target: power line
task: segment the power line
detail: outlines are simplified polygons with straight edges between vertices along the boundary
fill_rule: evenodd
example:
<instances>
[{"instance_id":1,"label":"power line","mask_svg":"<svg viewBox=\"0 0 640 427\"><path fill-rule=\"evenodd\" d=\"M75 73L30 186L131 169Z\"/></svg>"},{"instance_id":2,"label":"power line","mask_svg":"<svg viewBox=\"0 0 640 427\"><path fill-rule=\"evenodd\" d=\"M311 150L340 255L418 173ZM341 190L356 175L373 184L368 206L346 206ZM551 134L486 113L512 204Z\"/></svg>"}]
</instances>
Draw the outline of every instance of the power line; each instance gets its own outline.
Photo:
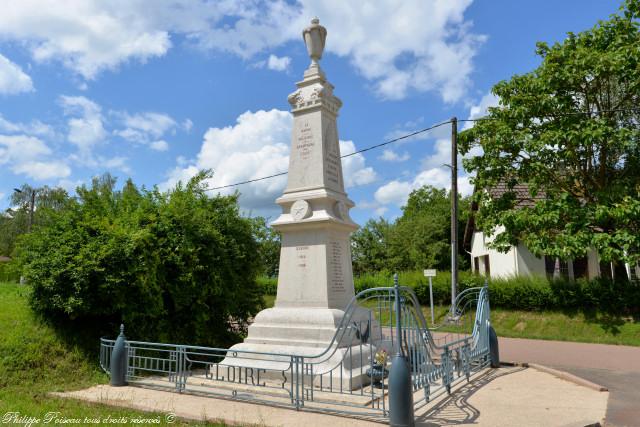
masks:
<instances>
[{"instance_id":1,"label":"power line","mask_svg":"<svg viewBox=\"0 0 640 427\"><path fill-rule=\"evenodd\" d=\"M263 177L249 180L227 185L215 187L207 188L203 191L208 191L227 188L241 185L259 181L268 179L280 176L286 175L288 172L283 172L279 173Z\"/></svg>"},{"instance_id":2,"label":"power line","mask_svg":"<svg viewBox=\"0 0 640 427\"><path fill-rule=\"evenodd\" d=\"M366 148L341 156L341 158L344 158L368 151L403 140L434 129L452 122L450 120L422 129L413 132ZM208 188L204 191L209 191L233 187L246 184L286 175L289 172L283 172L275 174L253 179L226 185Z\"/></svg>"},{"instance_id":3,"label":"power line","mask_svg":"<svg viewBox=\"0 0 640 427\"><path fill-rule=\"evenodd\" d=\"M452 120L448 120L436 124L384 142L341 156L341 158L345 158L385 146L426 132L452 122ZM640 108L629 108L625 109L617 109L582 112L571 112L548 116L546 117L554 118L575 115L591 115L615 112L640 112ZM289 173L285 171L271 175L221 186L206 188L205 191L210 191L234 187L286 175ZM483 117L472 119L458 119L457 122L475 122L489 120L498 120L498 118L488 117Z\"/></svg>"},{"instance_id":4,"label":"power line","mask_svg":"<svg viewBox=\"0 0 640 427\"><path fill-rule=\"evenodd\" d=\"M447 121L439 123L435 125L398 137L385 142L362 149L346 155L340 156L343 158L351 156L387 145L401 140L406 139L411 137L428 131L439 127L443 125L451 123L451 120L447 120Z\"/></svg>"}]
</instances>

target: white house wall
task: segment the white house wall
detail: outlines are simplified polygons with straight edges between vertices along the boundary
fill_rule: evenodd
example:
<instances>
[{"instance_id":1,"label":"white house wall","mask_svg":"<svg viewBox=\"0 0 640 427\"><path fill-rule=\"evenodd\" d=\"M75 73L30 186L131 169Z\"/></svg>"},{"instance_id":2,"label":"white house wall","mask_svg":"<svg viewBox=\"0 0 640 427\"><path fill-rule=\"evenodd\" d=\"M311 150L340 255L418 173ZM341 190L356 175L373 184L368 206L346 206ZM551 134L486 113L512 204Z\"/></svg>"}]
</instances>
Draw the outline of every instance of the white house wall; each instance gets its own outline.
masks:
<instances>
[{"instance_id":1,"label":"white house wall","mask_svg":"<svg viewBox=\"0 0 640 427\"><path fill-rule=\"evenodd\" d=\"M535 257L524 244L519 244L510 248L508 252L502 253L487 247L489 243L493 240L493 236L488 237L482 232L475 232L472 237L471 244L471 265L473 271L482 274L486 273L484 262L482 256L489 255L490 277L530 276L534 275L539 276L543 276L546 274L544 257ZM587 255L588 277L592 279L600 275L599 257L597 253L594 249L590 249ZM475 265L474 261L475 257L481 257L479 267L479 271L475 271ZM569 276L573 278L572 263L569 263ZM497 233L502 232L498 228Z\"/></svg>"},{"instance_id":2,"label":"white house wall","mask_svg":"<svg viewBox=\"0 0 640 427\"><path fill-rule=\"evenodd\" d=\"M545 275L545 263L543 258L537 257L530 252L526 246L522 244L517 244L518 275L525 276L533 276L531 275L541 276Z\"/></svg>"},{"instance_id":3,"label":"white house wall","mask_svg":"<svg viewBox=\"0 0 640 427\"><path fill-rule=\"evenodd\" d=\"M471 247L471 262L474 266L474 257L481 257L485 255L489 256L490 277L508 277L518 275L517 253L514 247L510 248L508 252L504 253L499 252L493 249L489 249L487 246L491 239L486 237L483 232L475 232L472 238ZM479 273L484 274L485 272L481 261Z\"/></svg>"},{"instance_id":4,"label":"white house wall","mask_svg":"<svg viewBox=\"0 0 640 427\"><path fill-rule=\"evenodd\" d=\"M587 254L588 264L588 277L591 279L600 276L600 267L599 263L600 263L599 257L595 249L590 249Z\"/></svg>"}]
</instances>

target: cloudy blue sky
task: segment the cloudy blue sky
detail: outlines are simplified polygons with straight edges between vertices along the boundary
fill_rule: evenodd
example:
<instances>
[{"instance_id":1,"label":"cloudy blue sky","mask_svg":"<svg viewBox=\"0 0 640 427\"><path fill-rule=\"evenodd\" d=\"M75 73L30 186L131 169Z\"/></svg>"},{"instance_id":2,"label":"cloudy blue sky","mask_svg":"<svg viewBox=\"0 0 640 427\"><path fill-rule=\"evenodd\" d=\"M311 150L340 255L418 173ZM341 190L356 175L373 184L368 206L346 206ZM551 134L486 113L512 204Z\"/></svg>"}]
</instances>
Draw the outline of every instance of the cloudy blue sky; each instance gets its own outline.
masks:
<instances>
[{"instance_id":1,"label":"cloudy blue sky","mask_svg":"<svg viewBox=\"0 0 640 427\"><path fill-rule=\"evenodd\" d=\"M291 122L287 99L309 62L300 32L315 15L329 31L322 66L344 104L338 122L342 155L455 116L460 118L477 117L496 101L489 91L496 82L535 68L540 60L534 55L535 41L561 41L568 31L579 32L614 13L620 5L616 0L547 0L525 1L499 0L424 0L370 1L310 0L292 1L108 0L4 0L0 17L0 209L8 208L11 190L21 184L61 186L69 190L108 170L122 182L129 177L139 184L168 188L205 167L215 170L210 186L219 186L281 172L287 169ZM423 137L343 159L348 194L357 204L351 215L360 223L377 216L396 217L411 190L425 184L447 187L448 183L449 128L444 127ZM242 208L248 213L273 216L278 212L274 200L284 189L286 176L240 187ZM471 191L468 176L461 170L460 187L465 194Z\"/></svg>"}]
</instances>

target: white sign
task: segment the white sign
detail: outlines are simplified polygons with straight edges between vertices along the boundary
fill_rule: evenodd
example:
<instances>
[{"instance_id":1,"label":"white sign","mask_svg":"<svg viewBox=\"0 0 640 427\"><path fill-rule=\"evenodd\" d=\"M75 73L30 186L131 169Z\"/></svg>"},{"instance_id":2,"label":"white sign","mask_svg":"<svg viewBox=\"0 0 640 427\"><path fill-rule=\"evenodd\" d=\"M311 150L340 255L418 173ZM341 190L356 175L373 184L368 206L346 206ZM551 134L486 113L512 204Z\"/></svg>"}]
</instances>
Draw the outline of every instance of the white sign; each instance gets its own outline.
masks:
<instances>
[{"instance_id":1,"label":"white sign","mask_svg":"<svg viewBox=\"0 0 640 427\"><path fill-rule=\"evenodd\" d=\"M424 276L427 277L435 277L436 275L437 270L435 269L425 269L424 272Z\"/></svg>"}]
</instances>

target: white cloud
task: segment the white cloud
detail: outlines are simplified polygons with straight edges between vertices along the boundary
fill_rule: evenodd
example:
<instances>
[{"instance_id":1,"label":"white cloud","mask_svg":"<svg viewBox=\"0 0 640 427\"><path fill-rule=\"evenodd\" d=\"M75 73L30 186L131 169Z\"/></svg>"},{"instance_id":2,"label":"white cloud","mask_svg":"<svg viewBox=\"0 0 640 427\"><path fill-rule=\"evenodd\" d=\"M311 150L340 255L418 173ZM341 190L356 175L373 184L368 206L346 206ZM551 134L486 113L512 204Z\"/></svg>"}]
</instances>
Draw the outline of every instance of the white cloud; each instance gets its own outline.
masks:
<instances>
[{"instance_id":1,"label":"white cloud","mask_svg":"<svg viewBox=\"0 0 640 427\"><path fill-rule=\"evenodd\" d=\"M23 0L5 5L0 16L0 38L19 40L29 49L34 60L39 62L58 61L88 79L93 79L102 69L114 69L121 63L133 58L144 61L152 57L163 55L171 45L168 32L151 22L150 18L158 15L158 11L141 1L116 1L110 2L75 0L61 2L54 0ZM165 2L165 9L171 7Z\"/></svg>"},{"instance_id":2,"label":"white cloud","mask_svg":"<svg viewBox=\"0 0 640 427\"><path fill-rule=\"evenodd\" d=\"M163 187L169 187L179 180L184 181L193 176L200 169L213 169L215 177L208 183L212 188L279 173L287 170L292 119L289 112L274 109L269 111L245 112L238 117L234 125L221 128L211 128L205 133L203 143L195 161L187 166L178 167L171 172L168 182ZM286 175L238 187L242 195L241 201L244 208L250 209L270 204L280 195L286 183ZM235 187L219 191L224 194L234 193Z\"/></svg>"},{"instance_id":3,"label":"white cloud","mask_svg":"<svg viewBox=\"0 0 640 427\"><path fill-rule=\"evenodd\" d=\"M363 200L356 203L354 209L367 210L372 210L375 216L382 216L388 211L388 207L382 205L376 201L371 201Z\"/></svg>"},{"instance_id":4,"label":"white cloud","mask_svg":"<svg viewBox=\"0 0 640 427\"><path fill-rule=\"evenodd\" d=\"M5 194L4 192L0 192L0 200L4 199Z\"/></svg>"},{"instance_id":5,"label":"white cloud","mask_svg":"<svg viewBox=\"0 0 640 427\"><path fill-rule=\"evenodd\" d=\"M190 132L193 126L193 123L189 118L185 119L182 125L183 128L187 133Z\"/></svg>"},{"instance_id":6,"label":"white cloud","mask_svg":"<svg viewBox=\"0 0 640 427\"><path fill-rule=\"evenodd\" d=\"M45 156L51 154L51 149L42 141L35 137L20 135L14 135L10 136L4 135L0 135L0 164L5 164L11 161L24 162L41 156Z\"/></svg>"},{"instance_id":7,"label":"white cloud","mask_svg":"<svg viewBox=\"0 0 640 427\"><path fill-rule=\"evenodd\" d=\"M149 136L154 138L158 138L164 135L168 131L175 128L178 124L171 117L163 113L149 112L145 112L132 115L126 114L123 115L123 122L126 128L122 133L129 133L128 137L123 135L127 139L138 142L145 139Z\"/></svg>"},{"instance_id":8,"label":"white cloud","mask_svg":"<svg viewBox=\"0 0 640 427\"><path fill-rule=\"evenodd\" d=\"M29 162L15 164L12 169L14 173L23 174L37 180L45 180L64 177L68 177L71 173L71 170L68 165L61 161L27 161Z\"/></svg>"},{"instance_id":9,"label":"white cloud","mask_svg":"<svg viewBox=\"0 0 640 427\"><path fill-rule=\"evenodd\" d=\"M385 135L385 141L394 140L402 137L402 139L398 140L396 144L403 144L414 141L443 138L447 138L451 133L451 126L447 124L441 125L432 129L411 136L407 136L416 132L436 124L436 123L425 124L423 116L415 120L410 120L404 123L395 125L393 129Z\"/></svg>"},{"instance_id":10,"label":"white cloud","mask_svg":"<svg viewBox=\"0 0 640 427\"><path fill-rule=\"evenodd\" d=\"M178 166L170 172L167 181L160 186L165 189L171 187L178 181L186 181L202 169L212 169L215 176L207 183L211 187L218 187L280 173L288 170L291 134L292 118L289 112L273 109L269 111L245 112L238 117L234 125L221 128L211 128L205 133L203 144L195 160L188 162L182 158L177 159ZM269 208L274 207L274 200L281 195L286 184L287 176L282 176L232 188L218 190L224 194L230 194L237 190L241 192L240 204L244 209ZM366 166L365 158L359 154L342 159L344 180L347 187L355 185L365 185L376 179L376 172L370 167ZM356 151L353 141L340 141L341 154L348 154Z\"/></svg>"},{"instance_id":11,"label":"white cloud","mask_svg":"<svg viewBox=\"0 0 640 427\"><path fill-rule=\"evenodd\" d=\"M67 116L72 116L68 121L68 140L79 148L83 155L88 155L93 147L104 140L107 135L103 125L103 119L100 106L94 102L83 96L60 96L60 102L64 109Z\"/></svg>"},{"instance_id":12,"label":"white cloud","mask_svg":"<svg viewBox=\"0 0 640 427\"><path fill-rule=\"evenodd\" d=\"M412 189L418 188L423 185L428 184L440 188L450 188L450 169L441 166L451 164L451 142L450 138L440 138L436 139L433 152L422 160L422 165L425 170L418 174L411 183ZM489 107L497 106L499 101L497 97L490 93L486 93L477 104L470 107L469 118L473 119L481 117L487 114ZM458 179L458 188L461 195L469 195L473 192L473 187L470 182L471 177L467 175L462 166L462 158L464 157L459 154L457 158L460 175ZM464 156L466 158L481 155L483 150L479 147L474 147L471 151ZM473 126L473 122L465 122L464 130ZM450 126L442 126L449 131Z\"/></svg>"},{"instance_id":13,"label":"white cloud","mask_svg":"<svg viewBox=\"0 0 640 427\"><path fill-rule=\"evenodd\" d=\"M64 189L69 193L74 193L77 187L81 186L84 182L82 180L60 179L56 185L56 187L59 187Z\"/></svg>"},{"instance_id":14,"label":"white cloud","mask_svg":"<svg viewBox=\"0 0 640 427\"><path fill-rule=\"evenodd\" d=\"M0 94L17 94L23 92L29 92L34 90L33 83L30 77L25 73L24 73L20 67L1 54L0 55Z\"/></svg>"},{"instance_id":15,"label":"white cloud","mask_svg":"<svg viewBox=\"0 0 640 427\"><path fill-rule=\"evenodd\" d=\"M414 180L412 185L414 189L419 188L425 185L430 185L437 188L443 188L450 189L451 173L449 169L441 168L431 168L423 171L416 176Z\"/></svg>"},{"instance_id":16,"label":"white cloud","mask_svg":"<svg viewBox=\"0 0 640 427\"><path fill-rule=\"evenodd\" d=\"M451 159L452 147L450 139L437 139L435 142L433 152L422 160L423 166L425 168L438 168L444 165L451 165ZM460 161L461 157L458 155L458 165L461 166Z\"/></svg>"},{"instance_id":17,"label":"white cloud","mask_svg":"<svg viewBox=\"0 0 640 427\"><path fill-rule=\"evenodd\" d=\"M52 138L55 137L55 130L49 125L45 124L38 120L33 120L29 123L18 123L7 120L0 113L0 132L3 132L11 134L17 134L15 133L37 136Z\"/></svg>"},{"instance_id":18,"label":"white cloud","mask_svg":"<svg viewBox=\"0 0 640 427\"><path fill-rule=\"evenodd\" d=\"M289 68L291 63L291 59L289 56L279 57L273 54L269 54L271 55L266 59L258 61L253 63L252 66L256 68L266 68L275 71L287 71Z\"/></svg>"},{"instance_id":19,"label":"white cloud","mask_svg":"<svg viewBox=\"0 0 640 427\"><path fill-rule=\"evenodd\" d=\"M382 186L375 192L374 197L376 201L381 205L392 205L401 206L405 205L411 192L425 185L430 185L437 188L444 188L448 190L451 188L451 173L449 169L445 168L431 168L421 172L411 181L407 181L393 180ZM458 192L463 196L471 195L473 188L470 183L468 176L458 176Z\"/></svg>"},{"instance_id":20,"label":"white cloud","mask_svg":"<svg viewBox=\"0 0 640 427\"><path fill-rule=\"evenodd\" d=\"M470 31L471 23L464 20L464 13L471 1L406 0L401 2L364 1L355 3L338 0L304 0L302 17L291 27L292 38L299 37L298 33L310 16L319 16L322 24L328 28L327 50L340 56L348 57L352 64L364 77L373 82L376 91L383 97L389 99L401 99L413 92L437 91L445 102L454 102L462 98L470 83L470 76L473 69L473 59L479 46L486 38Z\"/></svg>"},{"instance_id":21,"label":"white cloud","mask_svg":"<svg viewBox=\"0 0 640 427\"><path fill-rule=\"evenodd\" d=\"M490 92L482 97L478 104L470 106L469 116L468 119L476 119L484 116L488 114L488 108L495 107L499 105L499 98ZM463 129L464 130L471 128L474 124L474 122L465 122Z\"/></svg>"},{"instance_id":22,"label":"white cloud","mask_svg":"<svg viewBox=\"0 0 640 427\"><path fill-rule=\"evenodd\" d=\"M287 56L281 57L271 54L268 59L267 64L266 63L268 69L276 71L285 71L290 67L291 58Z\"/></svg>"},{"instance_id":23,"label":"white cloud","mask_svg":"<svg viewBox=\"0 0 640 427\"><path fill-rule=\"evenodd\" d=\"M404 152L403 154L399 155L394 151L390 149L385 149L382 154L377 158L384 161L393 162L402 162L408 160L410 157L408 153Z\"/></svg>"},{"instance_id":24,"label":"white cloud","mask_svg":"<svg viewBox=\"0 0 640 427\"><path fill-rule=\"evenodd\" d=\"M376 181L377 175L373 168L365 165L366 160L362 154L359 153L342 159L343 175L345 181L344 184L346 188L368 184ZM340 140L339 142L341 155L347 155L356 151L355 144L351 141L346 141Z\"/></svg>"},{"instance_id":25,"label":"white cloud","mask_svg":"<svg viewBox=\"0 0 640 427\"><path fill-rule=\"evenodd\" d=\"M156 151L167 151L169 147L168 143L166 141L162 140L158 140L150 143L150 148Z\"/></svg>"},{"instance_id":26,"label":"white cloud","mask_svg":"<svg viewBox=\"0 0 640 427\"><path fill-rule=\"evenodd\" d=\"M55 178L61 178L69 176L71 172L70 168L62 161L49 159L52 151L43 141L36 137L25 135L0 135L0 165L8 165L10 169L13 173L25 175L37 180L45 180Z\"/></svg>"},{"instance_id":27,"label":"white cloud","mask_svg":"<svg viewBox=\"0 0 640 427\"><path fill-rule=\"evenodd\" d=\"M152 112L144 112L131 115L127 113L117 112L111 112L122 121L123 128L114 131L113 133L128 141L141 144L148 145L152 150L159 151L164 151L168 150L168 144L165 140L159 139L169 132L174 133L179 126L177 122L167 114ZM188 120L181 126L186 129L190 129L192 125L192 121Z\"/></svg>"},{"instance_id":28,"label":"white cloud","mask_svg":"<svg viewBox=\"0 0 640 427\"><path fill-rule=\"evenodd\" d=\"M388 207L384 206L380 206L374 209L374 214L379 217L384 215L388 210Z\"/></svg>"},{"instance_id":29,"label":"white cloud","mask_svg":"<svg viewBox=\"0 0 640 427\"><path fill-rule=\"evenodd\" d=\"M412 184L408 182L394 180L382 186L374 193L374 197L377 202L384 205L389 204L402 205L406 204L409 194L413 189Z\"/></svg>"},{"instance_id":30,"label":"white cloud","mask_svg":"<svg viewBox=\"0 0 640 427\"><path fill-rule=\"evenodd\" d=\"M100 158L98 161L99 164L107 170L119 170L129 175L132 172L130 168L127 163L128 159L125 157L119 156L111 158Z\"/></svg>"},{"instance_id":31,"label":"white cloud","mask_svg":"<svg viewBox=\"0 0 640 427\"><path fill-rule=\"evenodd\" d=\"M283 0L265 1L241 0L217 3L218 21L217 26L212 25L197 32L191 32L189 37L205 49L213 49L232 53L247 59L262 51L278 46L293 38L300 40L300 33L304 25L294 29L292 27L303 14L298 4L291 4ZM232 24L222 18L233 18Z\"/></svg>"},{"instance_id":32,"label":"white cloud","mask_svg":"<svg viewBox=\"0 0 640 427\"><path fill-rule=\"evenodd\" d=\"M6 40L17 40L23 42L37 62L57 61L89 81L103 71L117 68L123 63L133 60L143 63L150 59L163 56L172 47L171 34L184 35L187 40L204 48L216 49L231 52L246 58L268 47L280 44L286 40L284 29L300 11L283 1L266 2L242 1L227 1L215 2L184 0L171 0L156 2L150 7L149 2L141 0L118 0L106 2L98 0L73 0L61 2L54 0L22 0L5 6L0 17L0 37Z\"/></svg>"},{"instance_id":33,"label":"white cloud","mask_svg":"<svg viewBox=\"0 0 640 427\"><path fill-rule=\"evenodd\" d=\"M465 20L464 14L472 0L449 1L433 0L405 0L401 2L360 1L356 3L337 0L303 0L299 2L247 0L213 2L182 0L155 2L152 6L141 0L103 2L98 0L71 0L63 3L53 0L24 0L7 5L0 16L0 37L6 40L18 40L29 49L33 58L38 62L57 61L87 79L93 79L104 69L114 69L124 62L135 60L142 62L165 55L172 45L172 34L178 34L183 39L202 48L232 53L246 59L294 40L300 44L300 31L308 25L310 17L319 16L329 32L326 51L348 59L361 76L370 81L378 94L387 99L401 99L413 92L437 91L445 102L454 102L462 98L469 85L476 51L485 38L472 32L470 21ZM280 69L286 69L285 58L270 59L267 64Z\"/></svg>"}]
</instances>

